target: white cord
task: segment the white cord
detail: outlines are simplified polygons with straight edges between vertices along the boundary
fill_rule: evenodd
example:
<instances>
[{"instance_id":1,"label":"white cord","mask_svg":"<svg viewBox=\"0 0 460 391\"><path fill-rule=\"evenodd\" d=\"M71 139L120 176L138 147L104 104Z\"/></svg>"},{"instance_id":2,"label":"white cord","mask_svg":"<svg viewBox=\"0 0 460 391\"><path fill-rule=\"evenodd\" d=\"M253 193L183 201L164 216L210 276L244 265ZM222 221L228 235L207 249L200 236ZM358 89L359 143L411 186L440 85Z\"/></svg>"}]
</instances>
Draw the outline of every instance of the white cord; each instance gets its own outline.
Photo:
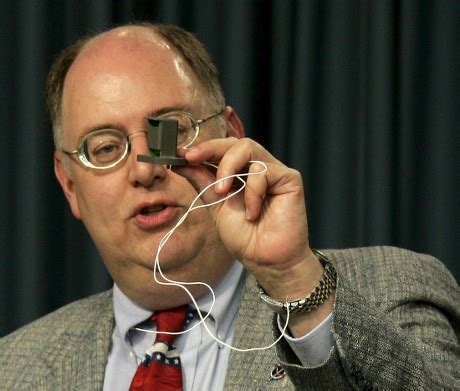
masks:
<instances>
[{"instance_id":1,"label":"white cord","mask_svg":"<svg viewBox=\"0 0 460 391\"><path fill-rule=\"evenodd\" d=\"M274 346L285 336L289 321L289 307L287 307L287 314L285 324L280 336L274 342L268 346L263 347L243 348L239 348L232 346L221 340L213 334L206 324L205 320L210 316L216 301L215 293L211 286L203 282L184 282L172 280L166 277L163 273L161 269L159 256L162 249L171 236L193 210L218 204L234 196L246 188L246 182L241 178L253 175L260 175L267 171L268 169L265 163L260 161L250 161L249 163L262 165L263 170L256 172L251 172L240 174L234 174L220 179L208 185L202 190L198 194L192 202L188 209L175 225L160 241L154 262L153 269L153 275L155 282L161 285L172 286L177 286L184 290L189 296L197 311L200 321L192 327L180 332L159 332L155 330L150 330L137 327L134 329L145 332L175 335L179 335L189 332L202 323L207 332L216 342L233 350L240 352L245 352L269 349ZM213 186L230 178L236 178L243 184L240 188L220 199L210 203L206 204L195 205L204 193ZM198 304L190 291L186 286L188 285L201 285L206 287L210 292L212 296L212 303L208 313L203 317L198 308ZM157 270L160 275L166 282L159 281L157 277ZM206 162L203 164L218 168L216 165Z\"/></svg>"}]
</instances>

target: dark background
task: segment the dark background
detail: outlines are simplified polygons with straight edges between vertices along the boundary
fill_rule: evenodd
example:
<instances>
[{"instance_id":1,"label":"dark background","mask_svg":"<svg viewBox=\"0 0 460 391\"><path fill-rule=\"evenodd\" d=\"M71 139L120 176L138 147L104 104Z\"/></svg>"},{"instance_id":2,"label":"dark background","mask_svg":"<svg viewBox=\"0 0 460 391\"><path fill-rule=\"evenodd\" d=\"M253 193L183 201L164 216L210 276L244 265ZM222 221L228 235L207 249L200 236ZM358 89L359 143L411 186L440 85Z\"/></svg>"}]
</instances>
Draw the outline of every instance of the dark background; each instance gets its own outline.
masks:
<instances>
[{"instance_id":1,"label":"dark background","mask_svg":"<svg viewBox=\"0 0 460 391\"><path fill-rule=\"evenodd\" d=\"M235 107L246 125L248 135L262 143L280 159L301 171L305 181L312 244L317 247L348 247L381 244L395 245L435 255L459 278L459 182L454 170L459 168L459 40L460 1L384 1L213 0L175 1L105 0L7 0L0 2L0 102L0 171L2 187L0 193L0 336L70 301L112 286L92 243L80 223L73 219L53 174L51 129L43 105L43 85L49 65L58 51L87 32L96 32L111 26L136 20L145 20L175 23L196 33L209 49L221 71L221 79L229 104Z\"/></svg>"}]
</instances>

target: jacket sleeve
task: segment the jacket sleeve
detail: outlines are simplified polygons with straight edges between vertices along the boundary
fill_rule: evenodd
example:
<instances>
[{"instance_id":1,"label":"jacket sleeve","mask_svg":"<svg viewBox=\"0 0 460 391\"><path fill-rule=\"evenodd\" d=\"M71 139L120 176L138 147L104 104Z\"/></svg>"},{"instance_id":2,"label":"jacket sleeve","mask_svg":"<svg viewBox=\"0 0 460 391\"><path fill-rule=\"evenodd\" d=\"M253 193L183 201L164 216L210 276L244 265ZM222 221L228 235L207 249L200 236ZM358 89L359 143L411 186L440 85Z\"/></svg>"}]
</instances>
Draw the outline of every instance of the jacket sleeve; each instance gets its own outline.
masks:
<instances>
[{"instance_id":1,"label":"jacket sleeve","mask_svg":"<svg viewBox=\"0 0 460 391\"><path fill-rule=\"evenodd\" d=\"M460 389L460 350L458 342L460 317L460 294L457 282L442 264L434 258L391 247L379 247L327 252L337 269L338 277L332 331L334 346L324 364L311 368L303 368L285 341L277 346L277 355L284 365L293 383L299 388L308 383L316 389L447 389Z\"/></svg>"}]
</instances>

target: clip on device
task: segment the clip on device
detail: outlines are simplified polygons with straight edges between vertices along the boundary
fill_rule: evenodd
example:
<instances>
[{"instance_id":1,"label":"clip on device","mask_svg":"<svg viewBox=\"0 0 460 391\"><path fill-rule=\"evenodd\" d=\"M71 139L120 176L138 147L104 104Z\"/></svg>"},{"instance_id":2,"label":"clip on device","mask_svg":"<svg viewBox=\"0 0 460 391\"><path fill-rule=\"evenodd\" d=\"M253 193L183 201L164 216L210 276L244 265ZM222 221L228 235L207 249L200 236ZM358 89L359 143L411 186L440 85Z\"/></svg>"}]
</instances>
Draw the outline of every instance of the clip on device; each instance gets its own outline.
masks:
<instances>
[{"instance_id":1,"label":"clip on device","mask_svg":"<svg viewBox=\"0 0 460 391\"><path fill-rule=\"evenodd\" d=\"M187 162L185 158L178 157L176 154L177 146L178 121L174 120L158 120L150 118L148 120L149 126L147 132L147 138L149 151L149 155L137 155L137 161L165 165L171 165L180 166L187 165Z\"/></svg>"}]
</instances>

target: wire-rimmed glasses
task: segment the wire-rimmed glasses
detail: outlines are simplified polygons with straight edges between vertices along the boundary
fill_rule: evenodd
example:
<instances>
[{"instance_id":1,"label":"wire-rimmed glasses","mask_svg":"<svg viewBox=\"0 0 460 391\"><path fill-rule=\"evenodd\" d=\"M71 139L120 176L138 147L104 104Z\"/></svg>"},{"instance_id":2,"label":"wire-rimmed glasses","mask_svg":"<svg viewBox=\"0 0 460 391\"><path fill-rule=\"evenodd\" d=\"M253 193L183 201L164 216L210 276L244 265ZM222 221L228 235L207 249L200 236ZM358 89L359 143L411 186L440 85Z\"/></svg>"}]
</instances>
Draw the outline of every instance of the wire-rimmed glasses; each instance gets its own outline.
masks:
<instances>
[{"instance_id":1,"label":"wire-rimmed glasses","mask_svg":"<svg viewBox=\"0 0 460 391\"><path fill-rule=\"evenodd\" d=\"M147 133L146 129L134 131L128 134L118 129L100 129L90 132L81 138L77 145L76 149L72 151L60 150L70 156L75 155L78 157L78 161L85 166L94 169L101 170L113 168L124 160L129 153L131 148L131 143L130 139L134 134L141 133ZM176 120L178 124L177 144L178 148L188 148L193 145L200 133L200 125L209 120L221 114L224 110L222 109L202 119L196 120L192 114L185 111L173 111L165 113L153 118L156 120Z\"/></svg>"}]
</instances>

